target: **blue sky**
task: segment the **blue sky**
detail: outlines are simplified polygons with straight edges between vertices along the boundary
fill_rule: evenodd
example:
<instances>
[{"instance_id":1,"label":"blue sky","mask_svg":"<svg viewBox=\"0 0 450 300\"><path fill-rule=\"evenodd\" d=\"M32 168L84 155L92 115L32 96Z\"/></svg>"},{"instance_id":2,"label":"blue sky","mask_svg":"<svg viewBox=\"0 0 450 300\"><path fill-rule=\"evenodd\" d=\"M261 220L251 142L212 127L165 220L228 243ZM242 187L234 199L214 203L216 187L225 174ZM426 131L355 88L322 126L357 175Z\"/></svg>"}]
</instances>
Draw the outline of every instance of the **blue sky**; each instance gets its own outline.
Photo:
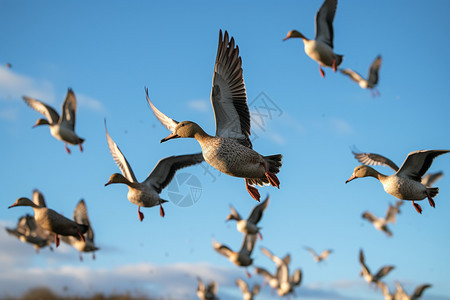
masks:
<instances>
[{"instance_id":1,"label":"blue sky","mask_svg":"<svg viewBox=\"0 0 450 300\"><path fill-rule=\"evenodd\" d=\"M258 249L263 245L278 255L292 254L292 268L302 268L304 281L295 294L307 299L382 299L381 293L368 286L359 275L358 251L364 248L367 263L373 272L386 263L397 266L385 279L392 288L398 279L410 293L419 284L430 283L434 286L425 292L423 299L450 299L449 227L450 195L450 156L444 155L436 159L429 171L442 170L445 175L437 184L440 189L435 210L422 200L423 215L417 214L409 201L405 203L396 223L391 226L394 236L388 239L360 217L368 209L378 216L384 215L388 205L396 201L374 179L362 179L344 184L358 164L349 148L355 144L361 151L383 154L400 165L409 152L421 149L449 149L449 92L447 80L450 61L448 57L450 20L447 15L450 5L447 1L341 1L338 5L334 25L336 53L344 55L343 68L352 68L365 76L372 61L379 53L383 58L379 85L380 97L375 98L342 75L327 68L325 79L320 77L317 64L305 55L300 39L281 42L289 30L297 29L308 37L314 37L314 16L323 1L239 2L194 1L190 2L98 1L94 3L79 1L1 1L3 15L0 21L0 121L1 153L3 158L1 227L13 226L21 215L32 212L27 208L6 209L19 197L28 196L37 188L44 194L48 206L70 217L77 202L85 199L100 250L95 261L87 254L81 263L75 250L63 245L53 251L46 249L36 255L33 248L0 231L0 295L19 294L37 281L61 293L66 285L69 292L80 293L127 291L195 299L196 277L219 280L219 298L227 300L241 297L233 280L246 274L214 251L211 244L214 239L235 249L241 246L242 237L233 223L224 223L231 203L242 215L247 215L256 203L245 190L244 180L219 174L203 165L181 170L178 174L197 178L201 186L201 196L193 206L181 207L170 202L165 205L166 218L160 218L158 208L143 208L144 222L139 222L136 209L126 198L127 187L118 185L104 186L111 174L119 171L108 150L103 122L106 117L109 132L127 158L139 180L145 179L159 159L171 155L199 152L197 141L185 139L159 143L169 132L156 120L145 100L144 86L148 86L151 99L160 110L178 121L193 119L212 135L216 130L209 98L219 30L227 30L239 45L250 109L254 116L252 125L255 149L265 155L280 153L284 155L280 190L270 187L258 188L263 198L270 193L270 204L261 222L263 240L258 242L254 253L255 265L273 269L273 265ZM78 103L76 131L86 140L83 153L73 146L71 155L66 154L63 143L51 137L47 128L30 128L40 116L21 100L24 94L52 104L59 112L69 86L75 91ZM324 264L317 265L303 246L310 246L320 251L330 247L335 251ZM269 287L264 287L260 299L270 299ZM391 169L380 167L379 171L391 175ZM166 189L161 195L167 200L171 197ZM186 186L181 186L181 194L190 192ZM255 275L251 282L263 281ZM273 110L270 116L265 104Z\"/></svg>"}]
</instances>

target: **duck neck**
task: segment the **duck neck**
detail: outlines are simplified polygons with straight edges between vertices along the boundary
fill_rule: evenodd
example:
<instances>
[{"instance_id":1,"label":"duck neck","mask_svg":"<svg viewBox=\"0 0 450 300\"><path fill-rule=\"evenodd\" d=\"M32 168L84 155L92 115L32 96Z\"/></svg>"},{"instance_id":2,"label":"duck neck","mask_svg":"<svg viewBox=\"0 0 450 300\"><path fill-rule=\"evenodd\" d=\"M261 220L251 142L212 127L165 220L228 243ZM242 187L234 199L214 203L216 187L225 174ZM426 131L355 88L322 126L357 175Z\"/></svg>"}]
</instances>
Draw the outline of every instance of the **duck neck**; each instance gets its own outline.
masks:
<instances>
[{"instance_id":1,"label":"duck neck","mask_svg":"<svg viewBox=\"0 0 450 300\"><path fill-rule=\"evenodd\" d=\"M212 137L204 131L201 127L198 127L198 129L195 133L193 137L200 143L204 142L205 141L210 138Z\"/></svg>"},{"instance_id":2,"label":"duck neck","mask_svg":"<svg viewBox=\"0 0 450 300\"><path fill-rule=\"evenodd\" d=\"M387 176L382 174L374 169L371 169L371 172L368 173L368 177L369 176L373 177L377 179L381 182L383 182L386 178Z\"/></svg>"}]
</instances>

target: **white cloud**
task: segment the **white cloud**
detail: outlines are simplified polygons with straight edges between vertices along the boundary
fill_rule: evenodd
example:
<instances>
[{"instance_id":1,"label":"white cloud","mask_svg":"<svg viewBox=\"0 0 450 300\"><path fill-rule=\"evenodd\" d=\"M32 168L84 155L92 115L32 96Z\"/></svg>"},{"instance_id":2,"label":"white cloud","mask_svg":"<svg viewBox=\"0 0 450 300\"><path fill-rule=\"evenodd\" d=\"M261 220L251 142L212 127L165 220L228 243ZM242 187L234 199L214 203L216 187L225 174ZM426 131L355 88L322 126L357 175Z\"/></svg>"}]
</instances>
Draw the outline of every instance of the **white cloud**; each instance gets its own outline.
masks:
<instances>
[{"instance_id":1,"label":"white cloud","mask_svg":"<svg viewBox=\"0 0 450 300\"><path fill-rule=\"evenodd\" d=\"M345 135L354 133L354 130L349 123L343 120L335 118L334 118L330 120L330 124L335 132L338 134L340 134Z\"/></svg>"},{"instance_id":2,"label":"white cloud","mask_svg":"<svg viewBox=\"0 0 450 300\"><path fill-rule=\"evenodd\" d=\"M54 89L52 83L47 80L36 80L32 78L16 73L10 69L0 66L0 99L5 100L16 99L20 99L24 95L31 95L36 98L40 99L44 99L48 103L53 103L55 100L54 93Z\"/></svg>"},{"instance_id":3,"label":"white cloud","mask_svg":"<svg viewBox=\"0 0 450 300\"><path fill-rule=\"evenodd\" d=\"M193 109L200 112L209 112L210 110L210 105L211 107L210 101L204 100L191 100L189 101L188 102L188 106Z\"/></svg>"},{"instance_id":4,"label":"white cloud","mask_svg":"<svg viewBox=\"0 0 450 300\"><path fill-rule=\"evenodd\" d=\"M0 100L22 99L23 94L40 100L52 105L57 105L54 86L49 80L39 80L23 75L14 72L10 69L2 66L0 66ZM100 112L104 112L105 109L100 101L84 94L76 93L77 101L79 106L84 107L90 110ZM0 115L2 119L9 118L10 121L14 115L8 115L8 111L3 110ZM64 98L59 100L60 106Z\"/></svg>"},{"instance_id":5,"label":"white cloud","mask_svg":"<svg viewBox=\"0 0 450 300\"><path fill-rule=\"evenodd\" d=\"M90 97L83 94L75 94L77 99L77 102L80 107L85 107L90 110L92 111L103 112L105 111L105 109L101 102L98 100Z\"/></svg>"}]
</instances>

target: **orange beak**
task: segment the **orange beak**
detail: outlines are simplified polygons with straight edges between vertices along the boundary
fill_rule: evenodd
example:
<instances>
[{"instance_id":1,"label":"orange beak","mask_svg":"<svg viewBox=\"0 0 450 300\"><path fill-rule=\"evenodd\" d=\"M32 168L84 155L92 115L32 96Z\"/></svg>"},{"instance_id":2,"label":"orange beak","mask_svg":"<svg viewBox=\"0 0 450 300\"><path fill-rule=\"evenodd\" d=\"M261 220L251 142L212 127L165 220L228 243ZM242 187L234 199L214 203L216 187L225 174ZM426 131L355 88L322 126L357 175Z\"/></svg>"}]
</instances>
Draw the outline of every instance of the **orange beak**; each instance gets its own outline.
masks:
<instances>
[{"instance_id":1,"label":"orange beak","mask_svg":"<svg viewBox=\"0 0 450 300\"><path fill-rule=\"evenodd\" d=\"M162 139L160 142L161 143L165 142L171 139L180 138L180 136L179 136L175 133L171 133L170 135Z\"/></svg>"},{"instance_id":2,"label":"orange beak","mask_svg":"<svg viewBox=\"0 0 450 300\"><path fill-rule=\"evenodd\" d=\"M347 184L349 182L357 178L356 176L352 175L345 183Z\"/></svg>"}]
</instances>

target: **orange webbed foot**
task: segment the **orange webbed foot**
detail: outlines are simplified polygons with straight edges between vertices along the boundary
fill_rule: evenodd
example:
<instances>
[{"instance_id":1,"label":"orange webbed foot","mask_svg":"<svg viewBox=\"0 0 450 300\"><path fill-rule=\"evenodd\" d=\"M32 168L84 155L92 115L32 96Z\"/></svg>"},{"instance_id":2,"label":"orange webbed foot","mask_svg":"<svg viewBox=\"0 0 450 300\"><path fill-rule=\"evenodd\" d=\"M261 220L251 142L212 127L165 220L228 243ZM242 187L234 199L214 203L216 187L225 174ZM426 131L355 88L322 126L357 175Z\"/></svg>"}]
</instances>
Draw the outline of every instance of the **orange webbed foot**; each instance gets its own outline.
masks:
<instances>
[{"instance_id":1,"label":"orange webbed foot","mask_svg":"<svg viewBox=\"0 0 450 300\"><path fill-rule=\"evenodd\" d=\"M319 65L319 71L321 75L322 79L323 78L325 77L325 74L321 67L321 65Z\"/></svg>"},{"instance_id":2,"label":"orange webbed foot","mask_svg":"<svg viewBox=\"0 0 450 300\"><path fill-rule=\"evenodd\" d=\"M431 207L435 208L435 201L429 196L428 195L428 200Z\"/></svg>"},{"instance_id":3,"label":"orange webbed foot","mask_svg":"<svg viewBox=\"0 0 450 300\"><path fill-rule=\"evenodd\" d=\"M83 148L81 143L79 143L79 146L80 152L83 152Z\"/></svg>"},{"instance_id":4,"label":"orange webbed foot","mask_svg":"<svg viewBox=\"0 0 450 300\"><path fill-rule=\"evenodd\" d=\"M421 214L422 213L422 209L421 206L413 201L412 202L412 203L417 212Z\"/></svg>"},{"instance_id":5,"label":"orange webbed foot","mask_svg":"<svg viewBox=\"0 0 450 300\"><path fill-rule=\"evenodd\" d=\"M279 188L280 182L276 175L268 171L266 171L265 174L271 185L276 187Z\"/></svg>"},{"instance_id":6,"label":"orange webbed foot","mask_svg":"<svg viewBox=\"0 0 450 300\"><path fill-rule=\"evenodd\" d=\"M55 234L55 243L56 247L58 247L60 243L60 240L57 234Z\"/></svg>"},{"instance_id":7,"label":"orange webbed foot","mask_svg":"<svg viewBox=\"0 0 450 300\"><path fill-rule=\"evenodd\" d=\"M69 155L70 153L71 155L71 152L69 148L68 149L67 144L65 144L65 149Z\"/></svg>"},{"instance_id":8,"label":"orange webbed foot","mask_svg":"<svg viewBox=\"0 0 450 300\"><path fill-rule=\"evenodd\" d=\"M144 214L141 212L140 211L140 206L138 206L138 216L140 221L142 222L144 218Z\"/></svg>"},{"instance_id":9,"label":"orange webbed foot","mask_svg":"<svg viewBox=\"0 0 450 300\"><path fill-rule=\"evenodd\" d=\"M336 60L335 58L333 61L332 67L334 72L336 72L337 71Z\"/></svg>"},{"instance_id":10,"label":"orange webbed foot","mask_svg":"<svg viewBox=\"0 0 450 300\"><path fill-rule=\"evenodd\" d=\"M160 205L160 216L164 218L165 214L164 210L161 204Z\"/></svg>"},{"instance_id":11,"label":"orange webbed foot","mask_svg":"<svg viewBox=\"0 0 450 300\"><path fill-rule=\"evenodd\" d=\"M258 190L254 187L249 185L247 179L245 180L246 184L246 188L249 193L255 200L260 201L260 195Z\"/></svg>"}]
</instances>

